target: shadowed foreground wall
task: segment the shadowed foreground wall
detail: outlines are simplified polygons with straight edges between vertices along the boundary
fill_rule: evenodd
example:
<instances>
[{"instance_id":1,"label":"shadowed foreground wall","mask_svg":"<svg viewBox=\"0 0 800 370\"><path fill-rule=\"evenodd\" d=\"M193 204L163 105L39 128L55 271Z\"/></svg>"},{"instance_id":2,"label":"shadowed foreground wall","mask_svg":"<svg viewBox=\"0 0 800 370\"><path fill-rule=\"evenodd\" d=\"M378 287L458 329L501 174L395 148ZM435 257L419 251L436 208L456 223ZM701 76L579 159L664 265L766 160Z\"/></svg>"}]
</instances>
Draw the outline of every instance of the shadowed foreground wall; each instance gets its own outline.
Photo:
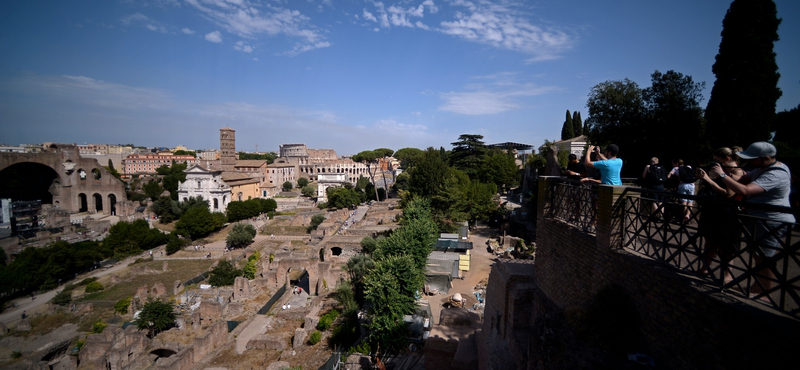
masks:
<instances>
[{"instance_id":1,"label":"shadowed foreground wall","mask_svg":"<svg viewBox=\"0 0 800 370\"><path fill-rule=\"evenodd\" d=\"M639 366L626 358L629 353L645 353L655 362L655 368L676 369L710 368L727 369L752 368L782 368L797 361L794 350L800 339L800 325L797 321L749 301L743 301L716 291L698 279L626 250L614 249L613 202L622 189L610 186L599 189L597 236L587 234L554 219L539 217L535 263L509 260L501 261L493 266L488 285L484 325L479 343L479 365L481 369L542 369L628 365Z\"/></svg>"}]
</instances>

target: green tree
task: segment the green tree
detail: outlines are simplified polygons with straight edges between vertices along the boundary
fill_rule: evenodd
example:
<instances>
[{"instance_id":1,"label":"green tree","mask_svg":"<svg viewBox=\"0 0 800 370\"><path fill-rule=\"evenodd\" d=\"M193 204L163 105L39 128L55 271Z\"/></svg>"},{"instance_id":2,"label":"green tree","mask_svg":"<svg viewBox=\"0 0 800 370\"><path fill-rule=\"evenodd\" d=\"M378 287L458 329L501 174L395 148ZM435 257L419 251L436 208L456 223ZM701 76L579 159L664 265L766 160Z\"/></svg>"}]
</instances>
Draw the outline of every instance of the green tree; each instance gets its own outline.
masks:
<instances>
[{"instance_id":1,"label":"green tree","mask_svg":"<svg viewBox=\"0 0 800 370\"><path fill-rule=\"evenodd\" d=\"M404 173L401 173L396 177L395 182L393 186L393 190L397 191L398 190L409 190L410 176L407 172L402 172Z\"/></svg>"},{"instance_id":2,"label":"green tree","mask_svg":"<svg viewBox=\"0 0 800 370\"><path fill-rule=\"evenodd\" d=\"M382 153L377 152L369 150L370 151L362 151L352 157L353 161L365 164L367 167L368 172L371 183L374 184L375 182L373 165L377 163L377 159L382 157ZM378 196L377 188L375 188L375 195L376 199L380 199Z\"/></svg>"},{"instance_id":3,"label":"green tree","mask_svg":"<svg viewBox=\"0 0 800 370\"><path fill-rule=\"evenodd\" d=\"M366 277L364 281L366 301L372 304L370 311L370 342L378 343L389 352L393 352L405 347L406 325L402 319L404 315L413 313L416 306L415 294L421 290L424 283L424 273L415 266L412 256L403 255L389 257L377 263L375 267Z\"/></svg>"},{"instance_id":4,"label":"green tree","mask_svg":"<svg viewBox=\"0 0 800 370\"><path fill-rule=\"evenodd\" d=\"M179 237L177 233L173 231L173 232L169 234L168 238L168 242L165 248L167 255L171 255L183 249L186 245L185 241Z\"/></svg>"},{"instance_id":5,"label":"green tree","mask_svg":"<svg viewBox=\"0 0 800 370\"><path fill-rule=\"evenodd\" d=\"M331 208L347 208L354 204L360 204L362 200L358 192L354 188L338 187L331 187L327 189L328 205Z\"/></svg>"},{"instance_id":6,"label":"green tree","mask_svg":"<svg viewBox=\"0 0 800 370\"><path fill-rule=\"evenodd\" d=\"M112 176L113 176L119 180L121 179L121 175L115 168L111 159L108 160L108 165L106 168Z\"/></svg>"},{"instance_id":7,"label":"green tree","mask_svg":"<svg viewBox=\"0 0 800 370\"><path fill-rule=\"evenodd\" d=\"M317 228L325 219L324 215L321 214L317 214L311 217L310 223L307 229L307 230L310 234L311 231L318 229Z\"/></svg>"},{"instance_id":8,"label":"green tree","mask_svg":"<svg viewBox=\"0 0 800 370\"><path fill-rule=\"evenodd\" d=\"M363 252L367 254L372 254L375 250L377 246L377 241L373 238L370 236L364 236L360 242L360 246L361 246Z\"/></svg>"},{"instance_id":9,"label":"green tree","mask_svg":"<svg viewBox=\"0 0 800 370\"><path fill-rule=\"evenodd\" d=\"M677 155L676 148L680 148L680 156L689 163L697 163L701 160L707 158L710 151L706 141L702 140L704 133L704 125L703 114L700 104L705 83L694 82L691 77L671 70L663 74L656 70L651 76L651 86L644 89L642 93L647 111L647 120L646 131L639 132L641 146L630 148L628 158L634 169L642 168L649 163L649 157L655 156L666 159Z\"/></svg>"},{"instance_id":10,"label":"green tree","mask_svg":"<svg viewBox=\"0 0 800 370\"><path fill-rule=\"evenodd\" d=\"M392 170L391 165L387 159L392 156L394 152L392 149L386 148L380 148L374 150L377 156L384 162L386 166L386 170L384 172L380 167L380 163L378 170L380 169L383 177L384 185L384 191L388 190L388 184L386 178L386 172L390 171ZM386 199L385 195L377 199L379 200Z\"/></svg>"},{"instance_id":11,"label":"green tree","mask_svg":"<svg viewBox=\"0 0 800 370\"><path fill-rule=\"evenodd\" d=\"M178 202L167 196L159 196L151 206L151 211L157 215L160 223L167 224L179 218L184 210L180 206Z\"/></svg>"},{"instance_id":12,"label":"green tree","mask_svg":"<svg viewBox=\"0 0 800 370\"><path fill-rule=\"evenodd\" d=\"M375 262L370 256L362 254L358 254L349 259L343 268L349 275L350 281L353 286L355 298L359 305L363 304L365 302L364 297L364 280L366 277L375 266Z\"/></svg>"},{"instance_id":13,"label":"green tree","mask_svg":"<svg viewBox=\"0 0 800 370\"><path fill-rule=\"evenodd\" d=\"M226 243L233 248L242 248L252 243L253 239L256 235L256 230L254 226L250 224L242 223L235 223L226 238Z\"/></svg>"},{"instance_id":14,"label":"green tree","mask_svg":"<svg viewBox=\"0 0 800 370\"><path fill-rule=\"evenodd\" d=\"M415 196L429 198L438 194L443 187L444 183L444 177L449 167L438 151L430 146L424 153L413 168L408 171L410 176L409 187L409 191Z\"/></svg>"},{"instance_id":15,"label":"green tree","mask_svg":"<svg viewBox=\"0 0 800 370\"><path fill-rule=\"evenodd\" d=\"M636 83L627 79L619 81L606 81L594 86L590 92L587 104L590 116L587 120L590 126L589 141L597 145L603 145L617 142L622 143L626 146L631 146L643 141L638 138L644 130L643 125L646 112L642 91ZM652 141L647 144L653 145Z\"/></svg>"},{"instance_id":16,"label":"green tree","mask_svg":"<svg viewBox=\"0 0 800 370\"><path fill-rule=\"evenodd\" d=\"M289 181L287 181L282 184L282 190L285 192L291 191L293 188L293 184Z\"/></svg>"},{"instance_id":17,"label":"green tree","mask_svg":"<svg viewBox=\"0 0 800 370\"><path fill-rule=\"evenodd\" d=\"M572 120L573 124L573 137L575 137L579 136L583 134L583 124L580 112L576 110L573 114Z\"/></svg>"},{"instance_id":18,"label":"green tree","mask_svg":"<svg viewBox=\"0 0 800 370\"><path fill-rule=\"evenodd\" d=\"M777 99L783 94L777 85L780 76L775 59L774 44L779 38L777 31L781 20L777 16L776 4L770 0L733 0L723 21L720 46L712 70L716 77L705 113L707 124L708 140L713 148L737 145L745 147L752 142L770 139Z\"/></svg>"},{"instance_id":19,"label":"green tree","mask_svg":"<svg viewBox=\"0 0 800 370\"><path fill-rule=\"evenodd\" d=\"M487 149L483 141L483 136L475 134L463 134L459 136L458 141L451 143L453 146L449 160L451 166L466 173L470 179L475 179L479 178L479 172L485 156Z\"/></svg>"},{"instance_id":20,"label":"green tree","mask_svg":"<svg viewBox=\"0 0 800 370\"><path fill-rule=\"evenodd\" d=\"M516 186L518 182L519 170L514 157L509 151L505 152L496 149L489 152L484 161L481 173L481 181L493 183L499 188L503 186L508 188Z\"/></svg>"},{"instance_id":21,"label":"green tree","mask_svg":"<svg viewBox=\"0 0 800 370\"><path fill-rule=\"evenodd\" d=\"M302 186L301 192L303 196L310 197L314 197L315 194L316 196L317 188L311 185L307 185L303 187Z\"/></svg>"},{"instance_id":22,"label":"green tree","mask_svg":"<svg viewBox=\"0 0 800 370\"><path fill-rule=\"evenodd\" d=\"M566 110L566 119L562 125L561 134L561 140L565 140L573 138L575 135L574 131L573 118L569 110Z\"/></svg>"},{"instance_id":23,"label":"green tree","mask_svg":"<svg viewBox=\"0 0 800 370\"><path fill-rule=\"evenodd\" d=\"M408 147L397 150L394 154L395 158L400 161L400 167L405 170L412 168L418 159L422 156L424 151L417 148L412 148Z\"/></svg>"},{"instance_id":24,"label":"green tree","mask_svg":"<svg viewBox=\"0 0 800 370\"><path fill-rule=\"evenodd\" d=\"M243 276L243 271L234 267L228 260L220 260L218 264L211 270L210 274L209 283L214 286L228 286L233 284L237 276Z\"/></svg>"},{"instance_id":25,"label":"green tree","mask_svg":"<svg viewBox=\"0 0 800 370\"><path fill-rule=\"evenodd\" d=\"M190 197L185 200L178 203L181 210L181 214L190 208L195 207L202 207L209 208L210 205L208 200L204 200L203 197L199 195L195 197Z\"/></svg>"},{"instance_id":26,"label":"green tree","mask_svg":"<svg viewBox=\"0 0 800 370\"><path fill-rule=\"evenodd\" d=\"M143 186L143 189L147 197L154 201L159 198L165 189L156 181L151 179L148 183Z\"/></svg>"},{"instance_id":27,"label":"green tree","mask_svg":"<svg viewBox=\"0 0 800 370\"><path fill-rule=\"evenodd\" d=\"M177 316L174 310L174 306L170 303L161 301L160 299L156 300L149 299L143 306L141 311L138 316L133 322L139 330L148 330L148 336L152 338L160 332L173 326Z\"/></svg>"},{"instance_id":28,"label":"green tree","mask_svg":"<svg viewBox=\"0 0 800 370\"><path fill-rule=\"evenodd\" d=\"M180 235L186 236L193 240L208 235L212 232L222 227L222 224L217 217L213 217L211 213L207 208L201 207L193 207L186 211L186 212L176 224L176 232Z\"/></svg>"},{"instance_id":29,"label":"green tree","mask_svg":"<svg viewBox=\"0 0 800 370\"><path fill-rule=\"evenodd\" d=\"M303 177L299 177L297 181L298 185L298 187L302 188L308 185L309 184L309 180L307 178Z\"/></svg>"}]
</instances>

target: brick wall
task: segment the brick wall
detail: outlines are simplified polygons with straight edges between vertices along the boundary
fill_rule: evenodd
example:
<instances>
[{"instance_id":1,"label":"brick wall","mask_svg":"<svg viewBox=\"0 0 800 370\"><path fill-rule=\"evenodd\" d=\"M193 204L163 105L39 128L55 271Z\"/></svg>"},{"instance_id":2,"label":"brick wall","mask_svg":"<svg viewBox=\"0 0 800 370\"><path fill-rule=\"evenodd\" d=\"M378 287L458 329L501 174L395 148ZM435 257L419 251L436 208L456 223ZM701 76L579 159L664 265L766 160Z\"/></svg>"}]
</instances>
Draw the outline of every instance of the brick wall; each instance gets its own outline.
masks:
<instances>
[{"instance_id":1,"label":"brick wall","mask_svg":"<svg viewBox=\"0 0 800 370\"><path fill-rule=\"evenodd\" d=\"M535 265L535 284L546 299L562 310L586 308L599 292L612 286L618 287L630 301L638 316L644 341L641 345L659 366L666 368L766 368L771 363L794 363L793 344L800 343L800 323L749 301L743 301L704 285L703 281L630 251L619 249L619 225L615 200L624 188L607 186L601 186L598 192L597 236L590 235L561 222L540 217L537 228L537 247Z\"/></svg>"}]
</instances>

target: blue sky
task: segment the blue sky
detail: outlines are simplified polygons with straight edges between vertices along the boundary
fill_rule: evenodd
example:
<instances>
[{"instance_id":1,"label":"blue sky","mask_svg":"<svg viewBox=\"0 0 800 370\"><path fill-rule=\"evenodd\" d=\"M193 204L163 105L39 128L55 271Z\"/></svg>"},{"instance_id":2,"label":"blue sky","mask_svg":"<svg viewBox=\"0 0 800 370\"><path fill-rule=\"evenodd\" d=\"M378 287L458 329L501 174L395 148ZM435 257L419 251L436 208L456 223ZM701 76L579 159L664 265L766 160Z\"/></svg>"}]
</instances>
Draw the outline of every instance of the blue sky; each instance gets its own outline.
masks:
<instances>
[{"instance_id":1,"label":"blue sky","mask_svg":"<svg viewBox=\"0 0 800 370\"><path fill-rule=\"evenodd\" d=\"M70 1L7 0L0 3L0 142L8 144L55 142L165 146L185 145L193 149L218 148L218 128L231 127L237 131L237 151L276 151L282 143L304 143L313 148L333 148L341 155L381 147L447 147L463 133L482 134L487 143L512 141L540 146L545 139L558 140L566 109L579 111L586 119L586 98L592 86L604 81L629 78L643 87L649 86L651 72L674 70L705 82L703 107L715 80L711 70L719 46L722 21L731 1L723 0L581 0L504 1L460 0L367 1L345 0L126 0ZM778 112L800 105L800 1L777 0L780 40L775 46L783 96L778 102Z\"/></svg>"}]
</instances>

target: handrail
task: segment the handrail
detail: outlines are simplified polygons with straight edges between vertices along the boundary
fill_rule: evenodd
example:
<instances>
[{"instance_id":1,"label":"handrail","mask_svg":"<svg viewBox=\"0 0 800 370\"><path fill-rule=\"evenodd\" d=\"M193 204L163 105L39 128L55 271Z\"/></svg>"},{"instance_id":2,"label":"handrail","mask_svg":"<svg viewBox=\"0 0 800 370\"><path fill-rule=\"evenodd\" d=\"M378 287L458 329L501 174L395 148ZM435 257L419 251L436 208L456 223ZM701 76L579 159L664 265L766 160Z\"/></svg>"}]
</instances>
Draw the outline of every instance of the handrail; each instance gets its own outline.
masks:
<instances>
[{"instance_id":1,"label":"handrail","mask_svg":"<svg viewBox=\"0 0 800 370\"><path fill-rule=\"evenodd\" d=\"M617 210L612 221L620 236L614 247L626 249L669 265L678 270L695 275L728 294L750 299L778 310L796 318L800 317L800 233L793 233L797 223L776 222L746 214L742 209L792 213L793 209L710 197L655 191L628 186L619 196L614 206ZM575 180L550 178L544 204L543 216L562 221L588 233L594 233L596 220L597 195L596 188L577 184ZM715 207L720 207L727 216L721 220L709 220ZM692 200L687 212L680 199ZM712 222L727 222L724 226L706 227ZM663 201L655 202L656 196L662 197ZM703 209L709 216L703 219ZM766 245L773 240L775 247ZM716 246L707 239L716 240Z\"/></svg>"}]
</instances>

